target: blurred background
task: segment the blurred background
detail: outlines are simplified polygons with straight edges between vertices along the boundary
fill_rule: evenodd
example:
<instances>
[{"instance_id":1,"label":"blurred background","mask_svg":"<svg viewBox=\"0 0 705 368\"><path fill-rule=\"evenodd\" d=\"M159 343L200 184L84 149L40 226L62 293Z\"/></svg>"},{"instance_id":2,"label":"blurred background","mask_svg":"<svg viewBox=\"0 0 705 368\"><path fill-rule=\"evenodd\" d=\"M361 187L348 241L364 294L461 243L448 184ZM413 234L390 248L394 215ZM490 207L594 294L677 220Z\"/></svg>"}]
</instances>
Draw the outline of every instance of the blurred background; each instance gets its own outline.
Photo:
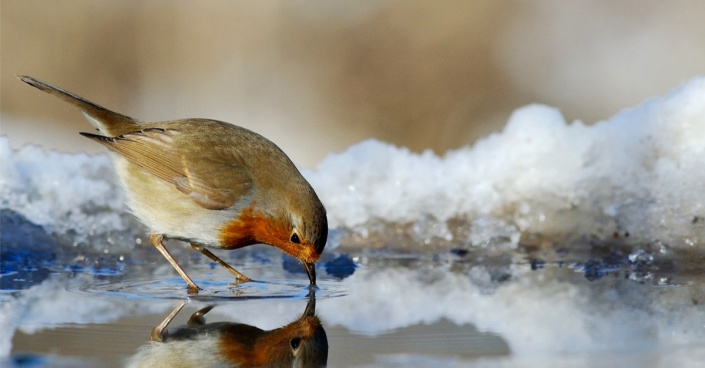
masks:
<instances>
[{"instance_id":1,"label":"blurred background","mask_svg":"<svg viewBox=\"0 0 705 368\"><path fill-rule=\"evenodd\" d=\"M18 81L14 75L25 74L50 82L116 111L146 121L205 116L238 124L263 134L282 147L298 165L313 168L327 153L339 151L370 136L418 151L430 148L439 154L500 130L513 110L528 103L543 103L560 108L569 121L576 119L592 124L652 96L662 95L685 80L705 72L705 2L695 1L419 1L219 1L1 0L0 5L0 131L17 148L29 143L69 152L103 152L102 147L76 134L92 129L73 108Z\"/></svg>"}]
</instances>

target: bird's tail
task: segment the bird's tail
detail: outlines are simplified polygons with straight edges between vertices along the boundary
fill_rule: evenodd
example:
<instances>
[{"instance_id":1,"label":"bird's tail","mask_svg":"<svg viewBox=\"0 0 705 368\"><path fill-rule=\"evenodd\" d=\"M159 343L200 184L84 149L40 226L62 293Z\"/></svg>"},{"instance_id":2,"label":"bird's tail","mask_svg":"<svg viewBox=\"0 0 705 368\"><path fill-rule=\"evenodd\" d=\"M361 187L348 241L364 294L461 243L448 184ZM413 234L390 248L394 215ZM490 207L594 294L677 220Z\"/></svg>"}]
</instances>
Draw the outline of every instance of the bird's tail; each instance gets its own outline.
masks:
<instances>
[{"instance_id":1,"label":"bird's tail","mask_svg":"<svg viewBox=\"0 0 705 368\"><path fill-rule=\"evenodd\" d=\"M130 117L114 112L74 94L52 85L28 76L17 76L20 80L34 87L59 98L73 105L79 109L92 125L104 135L110 137L116 137L139 129L139 121Z\"/></svg>"}]
</instances>

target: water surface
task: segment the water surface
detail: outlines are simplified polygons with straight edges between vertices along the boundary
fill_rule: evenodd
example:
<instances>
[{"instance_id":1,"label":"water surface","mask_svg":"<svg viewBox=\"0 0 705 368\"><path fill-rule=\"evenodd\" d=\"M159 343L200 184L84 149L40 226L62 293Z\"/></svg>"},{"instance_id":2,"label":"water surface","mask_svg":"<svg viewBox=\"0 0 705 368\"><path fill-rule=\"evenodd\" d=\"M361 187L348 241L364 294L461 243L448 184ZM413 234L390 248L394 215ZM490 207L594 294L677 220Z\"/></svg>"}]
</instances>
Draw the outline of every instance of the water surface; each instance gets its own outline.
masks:
<instances>
[{"instance_id":1,"label":"water surface","mask_svg":"<svg viewBox=\"0 0 705 368\"><path fill-rule=\"evenodd\" d=\"M519 367L531 365L577 367L597 364L601 366L698 366L705 356L705 295L700 267L703 258L696 252L673 251L665 245L628 246L621 244L576 246L541 249L528 245L506 250L451 249L417 252L392 248L359 247L359 240L327 252L318 266L319 284L315 294L315 313L327 335L329 367L387 366L456 366ZM205 316L205 323L232 322L272 331L298 320L311 301L306 275L297 262L265 246L221 254L228 262L257 281L234 286L231 274L174 241L170 247L203 290L197 295L188 295L183 282L147 243L131 254L94 254L84 248L69 257L67 251L51 259L39 260L16 249L3 252L2 335L11 348L7 366L124 366L149 345L152 329L183 303L183 308L165 330L176 331L196 310L213 307Z\"/></svg>"}]
</instances>

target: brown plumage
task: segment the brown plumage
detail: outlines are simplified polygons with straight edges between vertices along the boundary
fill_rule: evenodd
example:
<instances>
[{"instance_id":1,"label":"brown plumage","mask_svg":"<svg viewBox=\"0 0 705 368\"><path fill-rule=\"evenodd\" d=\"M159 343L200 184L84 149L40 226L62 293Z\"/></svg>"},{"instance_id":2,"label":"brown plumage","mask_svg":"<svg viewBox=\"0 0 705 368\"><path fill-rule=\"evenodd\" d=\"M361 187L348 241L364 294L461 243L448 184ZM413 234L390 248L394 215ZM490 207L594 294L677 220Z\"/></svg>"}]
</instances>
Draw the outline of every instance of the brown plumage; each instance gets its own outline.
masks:
<instances>
[{"instance_id":1,"label":"brown plumage","mask_svg":"<svg viewBox=\"0 0 705 368\"><path fill-rule=\"evenodd\" d=\"M116 170L128 197L128 204L132 211L152 232L151 241L186 281L190 291L197 291L198 287L169 253L162 243L164 238L178 239L186 242L233 273L241 282L250 280L203 247L234 249L257 243L269 244L301 260L307 270L311 284L315 284L315 271L314 266L325 246L328 228L325 209L313 189L282 150L269 140L247 129L219 121L204 119L188 119L151 123L144 123L130 117L116 113L59 88L27 76L19 76L22 81L69 103L80 109L90 122L101 134L80 133L102 144L110 150Z\"/></svg>"}]
</instances>

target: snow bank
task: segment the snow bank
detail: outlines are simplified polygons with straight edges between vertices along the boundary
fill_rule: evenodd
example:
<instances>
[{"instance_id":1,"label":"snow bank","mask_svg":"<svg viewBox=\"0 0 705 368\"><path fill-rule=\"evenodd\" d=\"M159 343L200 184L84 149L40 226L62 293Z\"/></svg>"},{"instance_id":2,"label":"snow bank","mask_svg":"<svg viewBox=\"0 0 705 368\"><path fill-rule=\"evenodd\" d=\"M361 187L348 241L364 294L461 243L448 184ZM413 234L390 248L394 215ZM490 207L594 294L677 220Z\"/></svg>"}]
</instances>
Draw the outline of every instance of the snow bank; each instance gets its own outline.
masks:
<instances>
[{"instance_id":1,"label":"snow bank","mask_svg":"<svg viewBox=\"0 0 705 368\"><path fill-rule=\"evenodd\" d=\"M685 245L701 245L705 240L705 227L697 225L698 220L705 217L703 186L705 182L705 78L695 78L662 98L648 100L637 108L621 112L609 120L588 127L578 121L568 124L557 109L533 104L515 111L503 131L479 141L472 146L448 152L442 157L427 151L420 154L370 139L343 152L329 155L318 167L318 171L306 173L327 208L331 226L362 229L375 222L408 223L428 215L442 222L458 217L473 222L479 219L491 227L510 227L509 236L524 232L544 234L571 233L610 236L615 232L629 232L634 241L659 239ZM471 238L486 229L483 225L473 230L470 239L454 239L475 245L486 237Z\"/></svg>"},{"instance_id":2,"label":"snow bank","mask_svg":"<svg viewBox=\"0 0 705 368\"><path fill-rule=\"evenodd\" d=\"M648 100L637 108L619 113L610 119L588 127L578 121L568 124L558 110L538 104L519 109L513 114L504 130L467 147L438 156L429 151L419 154L375 140L364 141L341 153L328 155L315 172L305 172L327 208L331 227L362 229L376 222L404 224L428 218L442 222L457 217L494 228L502 227L515 244L520 233L570 233L608 236L615 232L629 232L635 241L658 239L689 245L700 245L704 242L705 228L697 225L698 219L705 218L705 197L701 194L705 179L705 78L694 78L663 98ZM124 215L123 197L114 182L107 156L70 155L44 151L31 146L13 153L6 138L0 138L0 206L21 213L31 221L57 233L99 234L126 229L130 217ZM485 239L486 226L475 226L469 239L456 239L445 229L416 226L416 231L434 231L433 236L476 245Z\"/></svg>"}]
</instances>

